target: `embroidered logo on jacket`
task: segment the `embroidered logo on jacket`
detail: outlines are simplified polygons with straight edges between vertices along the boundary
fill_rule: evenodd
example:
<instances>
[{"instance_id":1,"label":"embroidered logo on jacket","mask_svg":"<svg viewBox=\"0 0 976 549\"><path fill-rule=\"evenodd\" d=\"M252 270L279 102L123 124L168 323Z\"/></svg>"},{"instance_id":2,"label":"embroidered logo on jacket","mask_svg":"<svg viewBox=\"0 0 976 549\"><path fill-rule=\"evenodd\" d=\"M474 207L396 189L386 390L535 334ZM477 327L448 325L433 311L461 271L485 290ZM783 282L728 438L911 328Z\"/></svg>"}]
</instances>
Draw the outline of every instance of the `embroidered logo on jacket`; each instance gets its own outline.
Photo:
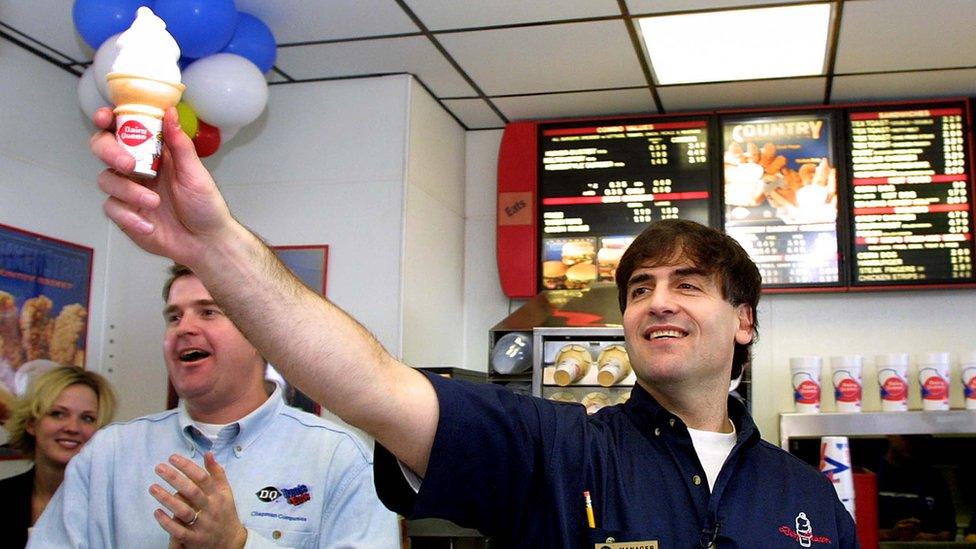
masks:
<instances>
[{"instance_id":1,"label":"embroidered logo on jacket","mask_svg":"<svg viewBox=\"0 0 976 549\"><path fill-rule=\"evenodd\" d=\"M309 488L305 484L300 484L292 488L279 488L272 486L264 487L255 494L259 500L266 503L271 503L283 496L290 505L297 506L302 504L310 500L311 496Z\"/></svg>"},{"instance_id":2,"label":"embroidered logo on jacket","mask_svg":"<svg viewBox=\"0 0 976 549\"><path fill-rule=\"evenodd\" d=\"M802 547L807 548L811 547L812 543L825 544L831 544L832 540L828 537L814 535L811 523L805 512L800 512L795 519L794 524L795 529L785 525L779 527L778 531L784 535L793 539Z\"/></svg>"}]
</instances>

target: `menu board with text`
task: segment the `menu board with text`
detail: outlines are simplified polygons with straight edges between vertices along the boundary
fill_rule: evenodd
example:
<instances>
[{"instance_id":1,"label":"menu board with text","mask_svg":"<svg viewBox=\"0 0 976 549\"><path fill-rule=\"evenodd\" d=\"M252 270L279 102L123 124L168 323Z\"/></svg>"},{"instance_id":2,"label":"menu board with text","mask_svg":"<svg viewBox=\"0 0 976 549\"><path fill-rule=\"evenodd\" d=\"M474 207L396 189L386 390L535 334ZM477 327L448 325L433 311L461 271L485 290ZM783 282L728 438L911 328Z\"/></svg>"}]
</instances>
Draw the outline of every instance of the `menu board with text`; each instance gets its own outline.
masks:
<instances>
[{"instance_id":1,"label":"menu board with text","mask_svg":"<svg viewBox=\"0 0 976 549\"><path fill-rule=\"evenodd\" d=\"M849 154L852 194L852 284L869 285L968 282L974 281L973 266L974 262L971 188L969 182L967 157L968 145L964 105L942 105L925 108L914 107L853 111L848 114Z\"/></svg>"},{"instance_id":2,"label":"menu board with text","mask_svg":"<svg viewBox=\"0 0 976 549\"><path fill-rule=\"evenodd\" d=\"M743 245L762 273L764 287L817 285L828 286L843 282L839 264L837 166L834 156L833 117L829 111L802 114L774 115L723 118L720 123L722 135L724 230Z\"/></svg>"},{"instance_id":3,"label":"menu board with text","mask_svg":"<svg viewBox=\"0 0 976 549\"><path fill-rule=\"evenodd\" d=\"M620 257L633 238L651 222L673 218L689 219L708 225L712 179L708 145L708 118L687 120L625 121L606 121L596 124L583 123L575 125L559 124L541 126L539 130L541 164L539 174L540 246L542 289L584 288L597 281L612 281Z\"/></svg>"}]
</instances>

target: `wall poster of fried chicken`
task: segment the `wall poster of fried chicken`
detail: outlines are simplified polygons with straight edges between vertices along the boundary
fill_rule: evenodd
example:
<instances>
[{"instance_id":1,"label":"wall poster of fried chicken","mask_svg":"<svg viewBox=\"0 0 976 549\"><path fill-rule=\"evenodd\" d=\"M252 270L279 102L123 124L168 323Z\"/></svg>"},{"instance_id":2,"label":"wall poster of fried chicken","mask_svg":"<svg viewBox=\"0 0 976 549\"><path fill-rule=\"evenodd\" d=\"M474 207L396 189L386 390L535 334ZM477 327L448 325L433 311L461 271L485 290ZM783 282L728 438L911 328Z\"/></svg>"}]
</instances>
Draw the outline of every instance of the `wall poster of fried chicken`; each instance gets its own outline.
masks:
<instances>
[{"instance_id":1,"label":"wall poster of fried chicken","mask_svg":"<svg viewBox=\"0 0 976 549\"><path fill-rule=\"evenodd\" d=\"M86 342L93 249L0 224L0 361L0 401L7 406L15 395L23 394L33 376L57 365L85 366ZM5 421L7 408L3 405L0 415Z\"/></svg>"},{"instance_id":2,"label":"wall poster of fried chicken","mask_svg":"<svg viewBox=\"0 0 976 549\"><path fill-rule=\"evenodd\" d=\"M722 119L723 151L723 195L726 232L738 240L757 264L763 276L764 286L787 285L834 285L840 283L838 261L839 253L837 227L837 180L832 115L826 112L742 118Z\"/></svg>"}]
</instances>

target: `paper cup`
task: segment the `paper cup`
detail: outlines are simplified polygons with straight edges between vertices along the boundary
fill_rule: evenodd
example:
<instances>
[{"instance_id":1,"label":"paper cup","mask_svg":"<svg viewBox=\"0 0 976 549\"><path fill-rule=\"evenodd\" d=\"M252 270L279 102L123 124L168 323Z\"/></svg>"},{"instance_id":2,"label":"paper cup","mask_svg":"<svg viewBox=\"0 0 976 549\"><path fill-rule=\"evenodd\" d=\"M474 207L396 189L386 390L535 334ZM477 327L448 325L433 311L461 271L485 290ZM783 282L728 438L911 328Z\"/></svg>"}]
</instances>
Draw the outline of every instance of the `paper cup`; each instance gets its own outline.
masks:
<instances>
[{"instance_id":1,"label":"paper cup","mask_svg":"<svg viewBox=\"0 0 976 549\"><path fill-rule=\"evenodd\" d=\"M853 518L855 512L855 504L852 467L851 463L849 442L847 437L839 436L830 436L821 438L820 470L834 486L840 500Z\"/></svg>"},{"instance_id":2,"label":"paper cup","mask_svg":"<svg viewBox=\"0 0 976 549\"><path fill-rule=\"evenodd\" d=\"M960 360L960 370L966 410L976 410L976 351L971 351L961 355Z\"/></svg>"},{"instance_id":3,"label":"paper cup","mask_svg":"<svg viewBox=\"0 0 976 549\"><path fill-rule=\"evenodd\" d=\"M923 410L949 410L949 376L951 357L949 352L933 352L920 355L918 362L918 377L921 394Z\"/></svg>"},{"instance_id":4,"label":"paper cup","mask_svg":"<svg viewBox=\"0 0 976 549\"><path fill-rule=\"evenodd\" d=\"M862 377L863 357L859 355L849 355L845 356L834 356L830 358L832 383L834 391L837 412L860 412L862 407Z\"/></svg>"},{"instance_id":5,"label":"paper cup","mask_svg":"<svg viewBox=\"0 0 976 549\"><path fill-rule=\"evenodd\" d=\"M908 354L902 353L891 353L893 354L877 355L876 360L878 381L880 390L881 406L882 411L907 411L908 381L907 377L909 358Z\"/></svg>"},{"instance_id":6,"label":"paper cup","mask_svg":"<svg viewBox=\"0 0 976 549\"><path fill-rule=\"evenodd\" d=\"M807 356L790 358L790 371L796 411L802 413L815 413L820 411L821 391L821 380L822 358L818 356Z\"/></svg>"}]
</instances>

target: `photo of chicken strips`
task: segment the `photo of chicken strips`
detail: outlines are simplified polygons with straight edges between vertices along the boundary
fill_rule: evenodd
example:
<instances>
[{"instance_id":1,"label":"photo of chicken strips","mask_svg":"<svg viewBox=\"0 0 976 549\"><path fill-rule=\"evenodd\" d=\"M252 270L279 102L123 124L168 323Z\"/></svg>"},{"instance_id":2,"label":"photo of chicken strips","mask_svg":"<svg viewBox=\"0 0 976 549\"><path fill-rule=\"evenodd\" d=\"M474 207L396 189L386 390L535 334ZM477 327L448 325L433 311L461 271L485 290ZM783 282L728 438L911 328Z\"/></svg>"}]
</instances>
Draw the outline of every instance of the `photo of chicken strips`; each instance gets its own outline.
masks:
<instances>
[{"instance_id":1,"label":"photo of chicken strips","mask_svg":"<svg viewBox=\"0 0 976 549\"><path fill-rule=\"evenodd\" d=\"M76 357L79 352L78 341L85 327L85 321L88 311L81 305L77 303L64 306L53 323L53 328L49 346L51 360L60 364L80 366Z\"/></svg>"},{"instance_id":2,"label":"photo of chicken strips","mask_svg":"<svg viewBox=\"0 0 976 549\"><path fill-rule=\"evenodd\" d=\"M738 143L731 144L725 152L727 205L759 206L764 200L777 209L778 215L793 221L811 222L831 220L836 215L832 207L836 202L836 172L827 158L821 158L816 162L804 162L794 169L784 155L778 154L776 144L768 142L761 147L753 143L747 143L744 148ZM744 180L743 173L748 173L751 183ZM743 193L745 184L749 185L747 192Z\"/></svg>"},{"instance_id":3,"label":"photo of chicken strips","mask_svg":"<svg viewBox=\"0 0 976 549\"><path fill-rule=\"evenodd\" d=\"M47 358L53 324L50 315L53 304L48 297L42 295L25 300L21 311L20 320L21 339L26 361Z\"/></svg>"},{"instance_id":4,"label":"photo of chicken strips","mask_svg":"<svg viewBox=\"0 0 976 549\"><path fill-rule=\"evenodd\" d=\"M23 355L17 309L16 298L8 292L0 291L0 358L6 362L12 370L16 370L23 363Z\"/></svg>"}]
</instances>

